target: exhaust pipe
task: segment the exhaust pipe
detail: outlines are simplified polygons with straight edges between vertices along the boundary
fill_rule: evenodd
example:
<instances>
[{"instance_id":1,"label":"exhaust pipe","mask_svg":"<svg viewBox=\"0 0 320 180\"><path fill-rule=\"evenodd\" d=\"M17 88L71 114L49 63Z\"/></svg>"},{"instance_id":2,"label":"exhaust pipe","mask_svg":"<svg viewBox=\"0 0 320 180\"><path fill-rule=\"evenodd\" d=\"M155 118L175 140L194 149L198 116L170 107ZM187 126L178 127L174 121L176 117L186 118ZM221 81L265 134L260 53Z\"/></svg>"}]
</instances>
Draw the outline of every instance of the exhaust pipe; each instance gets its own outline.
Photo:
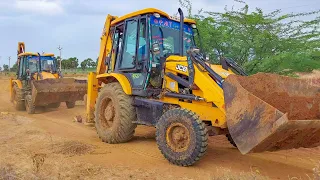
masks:
<instances>
[{"instance_id":1,"label":"exhaust pipe","mask_svg":"<svg viewBox=\"0 0 320 180\"><path fill-rule=\"evenodd\" d=\"M184 32L184 17L183 12L181 8L179 8L178 11L180 15L180 53L179 51L180 56L183 56L183 40L184 36L183 38Z\"/></svg>"}]
</instances>

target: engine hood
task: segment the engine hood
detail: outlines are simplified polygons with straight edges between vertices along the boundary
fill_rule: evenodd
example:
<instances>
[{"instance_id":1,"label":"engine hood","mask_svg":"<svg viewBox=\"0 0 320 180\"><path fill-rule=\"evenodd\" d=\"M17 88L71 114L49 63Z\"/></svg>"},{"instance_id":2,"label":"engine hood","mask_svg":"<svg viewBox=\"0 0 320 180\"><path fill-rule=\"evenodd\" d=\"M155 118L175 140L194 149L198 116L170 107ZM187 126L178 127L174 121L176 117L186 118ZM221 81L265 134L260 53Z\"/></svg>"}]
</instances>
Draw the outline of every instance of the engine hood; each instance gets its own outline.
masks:
<instances>
[{"instance_id":1,"label":"engine hood","mask_svg":"<svg viewBox=\"0 0 320 180\"><path fill-rule=\"evenodd\" d=\"M40 80L41 78L40 77L42 76L42 79L54 79L58 78L57 74L53 74L49 72L40 72L39 77ZM37 79L38 73L35 73L33 76L34 79Z\"/></svg>"}]
</instances>

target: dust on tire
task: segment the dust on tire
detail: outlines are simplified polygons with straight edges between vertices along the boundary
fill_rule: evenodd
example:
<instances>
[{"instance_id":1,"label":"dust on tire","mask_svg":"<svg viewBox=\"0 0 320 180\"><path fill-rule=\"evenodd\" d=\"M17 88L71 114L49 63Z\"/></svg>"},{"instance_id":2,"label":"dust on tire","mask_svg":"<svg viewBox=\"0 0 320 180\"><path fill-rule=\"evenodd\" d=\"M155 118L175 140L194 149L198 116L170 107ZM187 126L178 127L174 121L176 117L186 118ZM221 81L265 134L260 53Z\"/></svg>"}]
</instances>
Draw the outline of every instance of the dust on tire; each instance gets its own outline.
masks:
<instances>
[{"instance_id":1,"label":"dust on tire","mask_svg":"<svg viewBox=\"0 0 320 180\"><path fill-rule=\"evenodd\" d=\"M181 166L190 166L197 162L205 153L207 148L208 142L208 134L204 124L199 118L196 114L191 111L185 109L179 108L175 108L177 109L172 109L163 114L157 124L156 138L158 146L161 152L167 160L173 164ZM190 142L186 150L182 151L175 151L172 149L167 141L168 137L167 136L167 132L169 126L173 123L180 123L187 127L189 132Z\"/></svg>"},{"instance_id":2,"label":"dust on tire","mask_svg":"<svg viewBox=\"0 0 320 180\"><path fill-rule=\"evenodd\" d=\"M104 86L99 93L96 103L95 110L95 125L99 136L103 142L111 143L111 144L127 142L127 141L131 140L135 132L136 124L131 122L136 121L136 113L135 109L132 105L132 97L131 97L124 93L123 89L119 83L109 83ZM105 114L105 111L108 105L108 109L109 113ZM104 122L108 120L113 122ZM105 103L112 103L111 105ZM115 114L109 114L113 112Z\"/></svg>"}]
</instances>

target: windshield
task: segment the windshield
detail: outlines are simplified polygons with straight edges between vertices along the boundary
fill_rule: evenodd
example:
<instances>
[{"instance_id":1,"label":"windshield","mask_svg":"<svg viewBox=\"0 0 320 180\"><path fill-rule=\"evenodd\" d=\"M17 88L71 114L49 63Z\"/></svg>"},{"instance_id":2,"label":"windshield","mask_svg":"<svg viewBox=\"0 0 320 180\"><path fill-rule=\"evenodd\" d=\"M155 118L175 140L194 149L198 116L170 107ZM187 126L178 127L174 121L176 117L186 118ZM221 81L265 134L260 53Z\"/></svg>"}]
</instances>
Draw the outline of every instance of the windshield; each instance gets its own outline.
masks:
<instances>
[{"instance_id":1,"label":"windshield","mask_svg":"<svg viewBox=\"0 0 320 180\"><path fill-rule=\"evenodd\" d=\"M178 54L179 54L179 35L180 23L166 18L156 18L155 16L151 16L150 19L151 28L152 34L152 44L155 43L159 43L160 45L160 52L162 56L163 56L169 53ZM186 52L191 46L195 46L194 40L193 37L193 31L190 25L184 24L184 46L183 53L186 57Z\"/></svg>"},{"instance_id":2,"label":"windshield","mask_svg":"<svg viewBox=\"0 0 320 180\"><path fill-rule=\"evenodd\" d=\"M33 57L29 57L29 69L31 73L34 73L38 71L38 67L39 68L40 68L39 71L55 72L56 70L55 66L54 59L53 57L45 56L40 56L41 62L41 66L39 67L38 60L39 60L39 56L31 56Z\"/></svg>"}]
</instances>

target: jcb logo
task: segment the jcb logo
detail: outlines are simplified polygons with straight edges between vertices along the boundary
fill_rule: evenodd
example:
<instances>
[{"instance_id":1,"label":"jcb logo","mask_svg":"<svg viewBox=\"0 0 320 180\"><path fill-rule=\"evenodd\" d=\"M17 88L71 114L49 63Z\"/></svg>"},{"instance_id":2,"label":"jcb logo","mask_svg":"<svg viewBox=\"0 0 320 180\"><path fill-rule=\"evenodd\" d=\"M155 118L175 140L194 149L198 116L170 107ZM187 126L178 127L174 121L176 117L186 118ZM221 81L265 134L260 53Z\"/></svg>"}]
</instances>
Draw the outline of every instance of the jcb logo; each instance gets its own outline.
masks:
<instances>
[{"instance_id":1,"label":"jcb logo","mask_svg":"<svg viewBox=\"0 0 320 180\"><path fill-rule=\"evenodd\" d=\"M185 72L187 71L187 66L179 65L179 63L176 67L177 70Z\"/></svg>"}]
</instances>

